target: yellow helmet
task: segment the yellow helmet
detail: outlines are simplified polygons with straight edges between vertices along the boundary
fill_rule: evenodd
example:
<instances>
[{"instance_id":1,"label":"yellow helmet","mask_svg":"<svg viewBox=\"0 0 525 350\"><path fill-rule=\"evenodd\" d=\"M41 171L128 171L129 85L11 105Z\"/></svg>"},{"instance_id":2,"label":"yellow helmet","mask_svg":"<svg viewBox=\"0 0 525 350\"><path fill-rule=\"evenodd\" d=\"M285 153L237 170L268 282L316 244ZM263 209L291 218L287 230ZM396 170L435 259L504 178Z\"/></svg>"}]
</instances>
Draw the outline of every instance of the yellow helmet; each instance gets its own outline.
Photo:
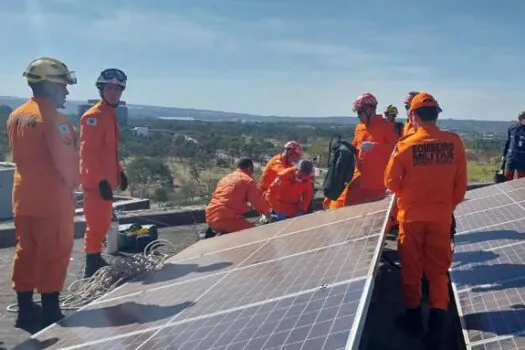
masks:
<instances>
[{"instance_id":1,"label":"yellow helmet","mask_svg":"<svg viewBox=\"0 0 525 350\"><path fill-rule=\"evenodd\" d=\"M23 76L27 78L28 83L35 83L43 81L47 81L61 84L72 85L77 83L76 75L74 71L70 71L64 63L56 59L49 57L40 57L31 62L23 74Z\"/></svg>"},{"instance_id":2,"label":"yellow helmet","mask_svg":"<svg viewBox=\"0 0 525 350\"><path fill-rule=\"evenodd\" d=\"M395 106L391 105L389 105L386 109L384 113L386 115L390 115L397 116L399 112L398 113L398 109Z\"/></svg>"}]
</instances>

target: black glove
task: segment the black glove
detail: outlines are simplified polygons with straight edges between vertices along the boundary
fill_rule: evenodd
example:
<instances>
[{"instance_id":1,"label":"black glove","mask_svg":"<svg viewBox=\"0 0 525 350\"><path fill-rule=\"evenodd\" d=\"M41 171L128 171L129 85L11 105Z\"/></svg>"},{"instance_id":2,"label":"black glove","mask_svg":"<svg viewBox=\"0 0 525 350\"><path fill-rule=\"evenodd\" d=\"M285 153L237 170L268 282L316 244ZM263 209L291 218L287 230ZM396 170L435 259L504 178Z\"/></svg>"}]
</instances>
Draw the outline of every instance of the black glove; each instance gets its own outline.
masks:
<instances>
[{"instance_id":1,"label":"black glove","mask_svg":"<svg viewBox=\"0 0 525 350\"><path fill-rule=\"evenodd\" d=\"M113 199L113 193L110 185L107 180L103 180L99 182L99 193L102 198L107 201L112 201Z\"/></svg>"},{"instance_id":2,"label":"black glove","mask_svg":"<svg viewBox=\"0 0 525 350\"><path fill-rule=\"evenodd\" d=\"M121 172L120 175L120 189L121 191L125 191L127 189L128 185L128 181L127 177L124 172Z\"/></svg>"}]
</instances>

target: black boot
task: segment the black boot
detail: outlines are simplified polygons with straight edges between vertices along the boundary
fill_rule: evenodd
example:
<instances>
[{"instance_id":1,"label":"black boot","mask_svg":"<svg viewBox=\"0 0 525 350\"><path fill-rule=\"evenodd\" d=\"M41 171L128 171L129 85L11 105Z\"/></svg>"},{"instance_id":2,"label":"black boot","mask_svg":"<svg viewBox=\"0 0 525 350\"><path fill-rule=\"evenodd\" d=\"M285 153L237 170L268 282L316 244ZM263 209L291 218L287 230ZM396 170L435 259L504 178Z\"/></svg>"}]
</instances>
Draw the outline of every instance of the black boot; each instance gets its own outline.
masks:
<instances>
[{"instance_id":1,"label":"black boot","mask_svg":"<svg viewBox=\"0 0 525 350\"><path fill-rule=\"evenodd\" d=\"M61 320L64 316L61 311L60 307L59 296L59 292L53 292L51 293L42 293L42 322L44 328L48 326Z\"/></svg>"},{"instance_id":2,"label":"black boot","mask_svg":"<svg viewBox=\"0 0 525 350\"><path fill-rule=\"evenodd\" d=\"M422 315L421 306L413 309L406 309L405 313L397 317L396 322L397 326L403 330L408 336L415 337L419 337L424 331L422 320Z\"/></svg>"},{"instance_id":3,"label":"black boot","mask_svg":"<svg viewBox=\"0 0 525 350\"><path fill-rule=\"evenodd\" d=\"M42 317L41 316L41 309L38 305L33 302L33 290L28 292L17 292L18 315L15 323L15 327L26 331L33 334L39 331Z\"/></svg>"},{"instance_id":4,"label":"black boot","mask_svg":"<svg viewBox=\"0 0 525 350\"><path fill-rule=\"evenodd\" d=\"M446 311L442 309L436 309L434 308L429 310L429 317L428 330L423 339L423 342L427 350L440 350L443 340L443 331L445 319Z\"/></svg>"},{"instance_id":5,"label":"black boot","mask_svg":"<svg viewBox=\"0 0 525 350\"><path fill-rule=\"evenodd\" d=\"M94 274L101 268L109 265L102 257L100 253L95 253L93 254L87 254L85 260L84 274L84 278L90 278Z\"/></svg>"}]
</instances>

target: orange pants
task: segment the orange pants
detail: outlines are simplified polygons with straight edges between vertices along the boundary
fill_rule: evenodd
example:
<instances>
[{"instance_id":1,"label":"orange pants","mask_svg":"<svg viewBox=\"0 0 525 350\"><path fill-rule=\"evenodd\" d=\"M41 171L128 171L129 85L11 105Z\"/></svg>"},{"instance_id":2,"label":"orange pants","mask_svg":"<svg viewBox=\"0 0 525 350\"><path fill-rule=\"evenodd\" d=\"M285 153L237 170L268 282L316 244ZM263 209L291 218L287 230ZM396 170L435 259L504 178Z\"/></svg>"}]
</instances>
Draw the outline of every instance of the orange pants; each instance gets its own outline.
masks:
<instances>
[{"instance_id":1,"label":"orange pants","mask_svg":"<svg viewBox=\"0 0 525 350\"><path fill-rule=\"evenodd\" d=\"M98 190L84 190L84 201L83 206L86 223L86 230L84 235L85 245L84 249L87 254L99 253L102 250L103 244L111 225L112 215L112 201L105 201L100 195Z\"/></svg>"},{"instance_id":2,"label":"orange pants","mask_svg":"<svg viewBox=\"0 0 525 350\"><path fill-rule=\"evenodd\" d=\"M360 204L362 203L375 201L384 198L386 192L384 188L376 189L363 189L361 186L361 182L360 180L362 175L359 174L355 176L344 190L336 201L332 201L326 198L323 202L323 208L328 209L334 209L341 208L347 206Z\"/></svg>"},{"instance_id":3,"label":"orange pants","mask_svg":"<svg viewBox=\"0 0 525 350\"><path fill-rule=\"evenodd\" d=\"M420 305L421 293L421 281L424 273L428 281L429 287L429 299L431 308L447 309L449 304L448 276L447 272L451 265L452 254L450 244L450 232L451 220L442 223L424 222L399 222L398 249L402 265L401 276L406 308L415 308Z\"/></svg>"},{"instance_id":4,"label":"orange pants","mask_svg":"<svg viewBox=\"0 0 525 350\"><path fill-rule=\"evenodd\" d=\"M62 213L56 216L39 218L24 216L16 216L14 222L18 241L13 263L12 282L12 288L18 292L28 292L37 289L39 293L45 293L60 292L63 288L73 247L74 235L74 211L70 214Z\"/></svg>"},{"instance_id":5,"label":"orange pants","mask_svg":"<svg viewBox=\"0 0 525 350\"><path fill-rule=\"evenodd\" d=\"M210 228L214 231L223 234L235 232L254 227L255 225L243 218L235 219L217 221L209 224Z\"/></svg>"}]
</instances>

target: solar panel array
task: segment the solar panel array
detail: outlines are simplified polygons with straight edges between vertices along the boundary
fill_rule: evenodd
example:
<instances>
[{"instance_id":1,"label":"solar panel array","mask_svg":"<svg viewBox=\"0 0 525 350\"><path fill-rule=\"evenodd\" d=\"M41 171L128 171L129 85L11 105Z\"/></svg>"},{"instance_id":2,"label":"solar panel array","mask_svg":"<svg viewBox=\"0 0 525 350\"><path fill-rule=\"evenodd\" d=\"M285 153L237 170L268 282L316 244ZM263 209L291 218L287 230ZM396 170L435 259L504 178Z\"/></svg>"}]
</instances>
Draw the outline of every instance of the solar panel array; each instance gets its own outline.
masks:
<instances>
[{"instance_id":1,"label":"solar panel array","mask_svg":"<svg viewBox=\"0 0 525 350\"><path fill-rule=\"evenodd\" d=\"M525 349L525 178L490 186L467 192L467 198L456 210L457 229L456 244L451 275L455 297L462 324L464 338L468 349L481 350L510 350Z\"/></svg>"},{"instance_id":2,"label":"solar panel array","mask_svg":"<svg viewBox=\"0 0 525 350\"><path fill-rule=\"evenodd\" d=\"M319 212L304 216L198 242L172 258L162 270L122 286L65 319L58 325L54 325L34 336L31 341L45 342L49 349L207 349L223 350L228 349L357 349L369 304L377 265L383 244L387 213L390 209L391 200L386 198L381 201L325 212ZM26 341L18 349L35 348Z\"/></svg>"}]
</instances>

